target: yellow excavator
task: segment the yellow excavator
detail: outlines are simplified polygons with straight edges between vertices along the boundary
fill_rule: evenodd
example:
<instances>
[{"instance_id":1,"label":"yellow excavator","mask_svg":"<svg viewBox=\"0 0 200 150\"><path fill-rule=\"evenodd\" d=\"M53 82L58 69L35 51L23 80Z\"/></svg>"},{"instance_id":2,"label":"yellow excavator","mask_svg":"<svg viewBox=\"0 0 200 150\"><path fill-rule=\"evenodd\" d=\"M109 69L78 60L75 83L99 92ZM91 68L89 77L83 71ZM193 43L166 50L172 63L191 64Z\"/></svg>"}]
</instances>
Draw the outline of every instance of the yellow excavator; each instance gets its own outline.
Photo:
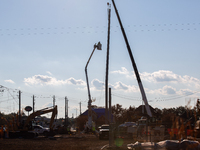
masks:
<instances>
[{"instance_id":1,"label":"yellow excavator","mask_svg":"<svg viewBox=\"0 0 200 150\"><path fill-rule=\"evenodd\" d=\"M50 107L36 111L29 115L26 120L23 120L22 123L19 123L17 118L15 123L13 118L13 130L9 131L9 137L12 138L16 138L20 137L25 138L33 138L37 136L37 132L36 134L33 130L32 124L33 120L36 116L38 116L52 112L52 114L49 127L50 128L50 132L46 135L49 136L50 136L54 135L53 130L54 126L53 125L54 119L57 114L57 105L53 107Z\"/></svg>"}]
</instances>

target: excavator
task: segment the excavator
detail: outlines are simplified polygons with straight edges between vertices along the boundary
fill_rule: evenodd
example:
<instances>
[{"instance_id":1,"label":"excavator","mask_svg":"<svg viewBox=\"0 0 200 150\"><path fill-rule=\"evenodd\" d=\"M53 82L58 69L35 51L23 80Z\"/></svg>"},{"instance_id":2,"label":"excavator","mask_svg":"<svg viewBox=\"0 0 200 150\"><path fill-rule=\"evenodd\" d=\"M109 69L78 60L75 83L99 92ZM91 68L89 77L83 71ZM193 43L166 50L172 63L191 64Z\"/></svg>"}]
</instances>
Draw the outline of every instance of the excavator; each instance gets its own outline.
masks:
<instances>
[{"instance_id":1,"label":"excavator","mask_svg":"<svg viewBox=\"0 0 200 150\"><path fill-rule=\"evenodd\" d=\"M38 116L52 112L52 114L49 127L50 128L50 132L46 135L49 136L53 136L54 134L53 130L54 126L53 124L55 116L57 115L57 105L53 107L48 107L34 112L27 117L27 119L22 121L22 123L19 122L18 119L13 119L13 126L12 130L9 131L9 137L12 138L16 138L20 137L25 138L33 138L37 136L37 133L34 132L32 127L33 119L37 116Z\"/></svg>"}]
</instances>

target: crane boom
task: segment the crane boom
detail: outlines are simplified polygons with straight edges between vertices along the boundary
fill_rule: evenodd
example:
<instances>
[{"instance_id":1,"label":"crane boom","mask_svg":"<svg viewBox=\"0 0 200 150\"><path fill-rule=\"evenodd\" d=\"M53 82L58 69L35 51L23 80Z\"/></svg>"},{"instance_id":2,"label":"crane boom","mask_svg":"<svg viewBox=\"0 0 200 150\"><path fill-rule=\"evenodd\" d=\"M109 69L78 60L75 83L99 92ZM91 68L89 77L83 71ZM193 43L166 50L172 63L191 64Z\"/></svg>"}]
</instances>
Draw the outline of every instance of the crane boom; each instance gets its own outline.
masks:
<instances>
[{"instance_id":1,"label":"crane boom","mask_svg":"<svg viewBox=\"0 0 200 150\"><path fill-rule=\"evenodd\" d=\"M141 81L140 76L138 72L138 70L135 62L134 59L129 43L124 29L122 23L118 12L115 4L114 0L112 0L113 5L118 19L121 29L123 35L127 48L132 64L134 70L138 83L141 93L142 97L143 102L144 100L146 110L148 115L151 117L152 117L152 114L150 110L148 102L146 96L143 86Z\"/></svg>"}]
</instances>

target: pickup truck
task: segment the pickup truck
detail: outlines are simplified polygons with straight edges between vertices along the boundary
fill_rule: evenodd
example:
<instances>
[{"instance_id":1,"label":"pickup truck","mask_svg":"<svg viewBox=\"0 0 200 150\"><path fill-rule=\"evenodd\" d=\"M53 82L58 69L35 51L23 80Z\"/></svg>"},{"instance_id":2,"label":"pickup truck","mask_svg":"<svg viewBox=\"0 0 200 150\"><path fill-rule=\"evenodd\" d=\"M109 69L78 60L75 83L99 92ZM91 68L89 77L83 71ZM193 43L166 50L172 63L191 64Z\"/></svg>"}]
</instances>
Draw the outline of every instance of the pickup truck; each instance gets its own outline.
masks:
<instances>
[{"instance_id":1,"label":"pickup truck","mask_svg":"<svg viewBox=\"0 0 200 150\"><path fill-rule=\"evenodd\" d=\"M108 124L104 124L100 126L99 129L99 138L100 140L104 139L108 139L109 137L109 125Z\"/></svg>"}]
</instances>

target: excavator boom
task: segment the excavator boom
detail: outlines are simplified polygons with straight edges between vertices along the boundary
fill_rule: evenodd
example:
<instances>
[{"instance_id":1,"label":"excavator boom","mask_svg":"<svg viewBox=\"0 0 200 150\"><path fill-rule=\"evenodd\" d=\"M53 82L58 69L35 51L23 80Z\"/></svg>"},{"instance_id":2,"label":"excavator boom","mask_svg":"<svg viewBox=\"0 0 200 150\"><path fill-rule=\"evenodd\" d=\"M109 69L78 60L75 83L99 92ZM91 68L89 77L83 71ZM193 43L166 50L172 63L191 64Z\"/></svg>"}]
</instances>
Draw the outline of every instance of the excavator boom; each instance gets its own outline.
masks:
<instances>
[{"instance_id":1,"label":"excavator boom","mask_svg":"<svg viewBox=\"0 0 200 150\"><path fill-rule=\"evenodd\" d=\"M47 113L52 112L52 115L50 123L50 128L51 130L54 119L57 114L57 104L56 106L52 108L53 107L49 107L41 110L36 111L29 115L24 125L23 129L27 129L26 128L31 120L35 118L37 116L39 116Z\"/></svg>"}]
</instances>

